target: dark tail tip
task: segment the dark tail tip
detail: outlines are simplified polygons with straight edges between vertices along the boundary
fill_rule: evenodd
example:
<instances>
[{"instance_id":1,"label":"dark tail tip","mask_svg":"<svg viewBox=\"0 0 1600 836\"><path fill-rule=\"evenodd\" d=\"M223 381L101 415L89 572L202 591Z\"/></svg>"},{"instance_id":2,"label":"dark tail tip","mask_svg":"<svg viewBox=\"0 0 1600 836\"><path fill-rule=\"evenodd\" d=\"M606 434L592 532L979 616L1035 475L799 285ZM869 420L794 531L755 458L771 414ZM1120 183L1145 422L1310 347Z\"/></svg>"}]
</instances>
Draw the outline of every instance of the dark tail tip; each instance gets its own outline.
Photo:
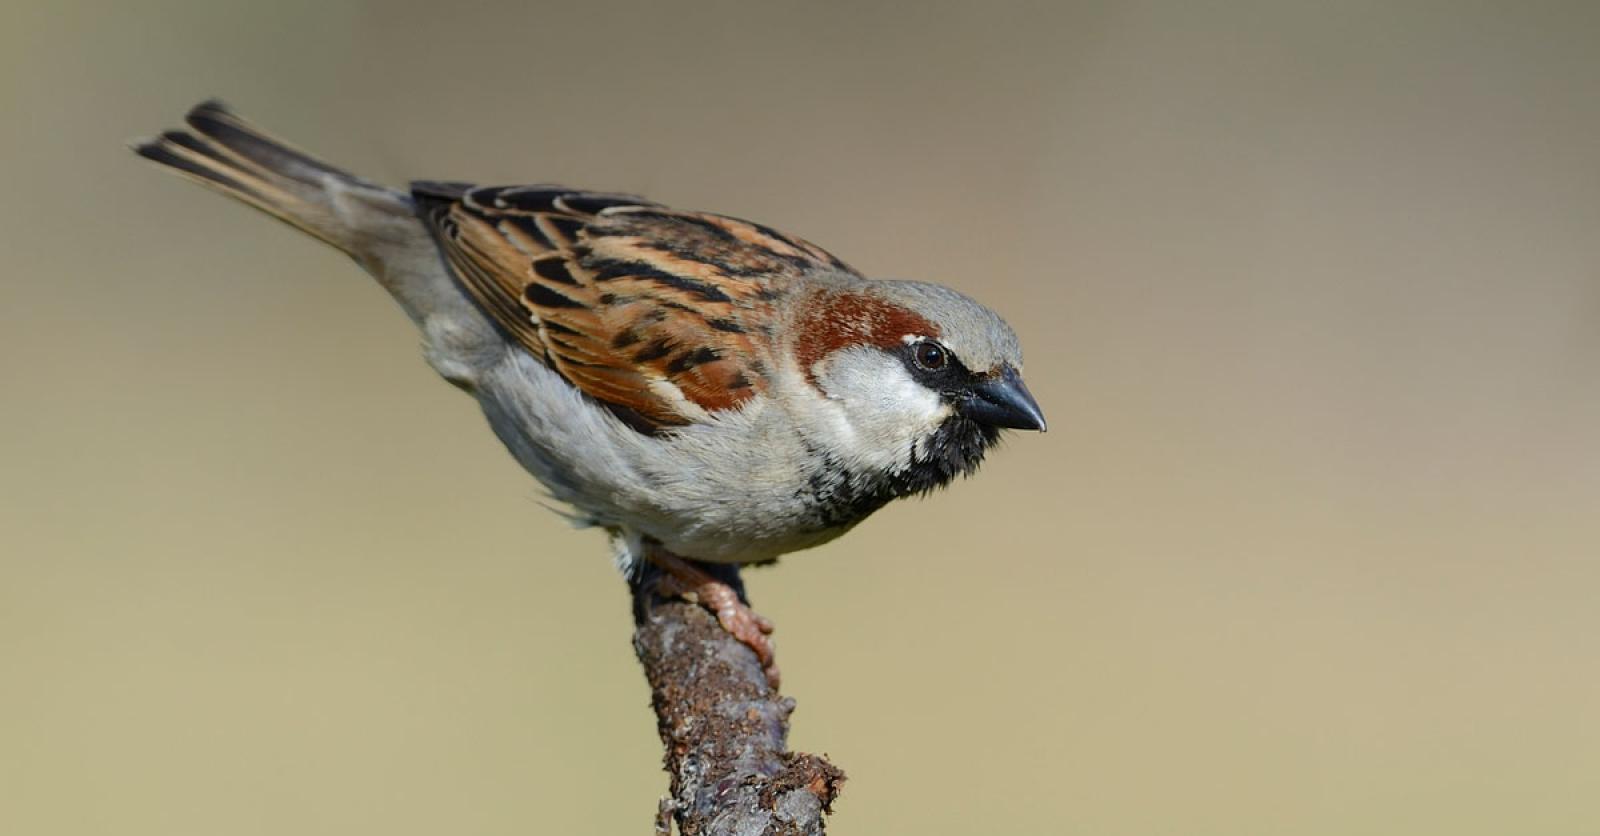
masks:
<instances>
[{"instance_id":1,"label":"dark tail tip","mask_svg":"<svg viewBox=\"0 0 1600 836\"><path fill-rule=\"evenodd\" d=\"M186 120L198 114L210 113L225 116L236 116L232 108L220 98L211 97L193 106L186 115Z\"/></svg>"},{"instance_id":2,"label":"dark tail tip","mask_svg":"<svg viewBox=\"0 0 1600 836\"><path fill-rule=\"evenodd\" d=\"M307 185L321 188L321 177L328 176L351 182L364 182L345 171L330 165L271 136L248 122L219 99L213 98L199 103L189 110L185 118L188 125L199 135L269 171Z\"/></svg>"},{"instance_id":3,"label":"dark tail tip","mask_svg":"<svg viewBox=\"0 0 1600 836\"><path fill-rule=\"evenodd\" d=\"M193 156L178 153L178 148L188 149L208 159L215 156L192 136L181 132L169 131L156 138L137 141L130 144L130 148L139 156L183 173L247 195L254 195L254 190L213 165L208 165Z\"/></svg>"}]
</instances>

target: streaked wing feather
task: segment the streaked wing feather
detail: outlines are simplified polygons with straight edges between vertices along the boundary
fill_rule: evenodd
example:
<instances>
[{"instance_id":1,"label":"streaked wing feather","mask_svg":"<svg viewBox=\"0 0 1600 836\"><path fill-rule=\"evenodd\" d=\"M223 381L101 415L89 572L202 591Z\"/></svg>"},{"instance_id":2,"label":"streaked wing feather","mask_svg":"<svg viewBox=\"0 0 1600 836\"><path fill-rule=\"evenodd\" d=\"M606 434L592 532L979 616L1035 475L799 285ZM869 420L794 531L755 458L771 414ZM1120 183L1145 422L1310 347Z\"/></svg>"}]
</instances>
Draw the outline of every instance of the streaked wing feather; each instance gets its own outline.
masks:
<instances>
[{"instance_id":1,"label":"streaked wing feather","mask_svg":"<svg viewBox=\"0 0 1600 836\"><path fill-rule=\"evenodd\" d=\"M767 357L761 347L770 333L774 302L795 279L815 270L855 276L847 265L815 246L759 225L717 215L674 210L633 196L577 191L556 186L474 187L450 183L413 183L419 215L429 225L461 286L511 338L580 389L646 430L687 424L708 413L735 408L764 388Z\"/></svg>"}]
</instances>

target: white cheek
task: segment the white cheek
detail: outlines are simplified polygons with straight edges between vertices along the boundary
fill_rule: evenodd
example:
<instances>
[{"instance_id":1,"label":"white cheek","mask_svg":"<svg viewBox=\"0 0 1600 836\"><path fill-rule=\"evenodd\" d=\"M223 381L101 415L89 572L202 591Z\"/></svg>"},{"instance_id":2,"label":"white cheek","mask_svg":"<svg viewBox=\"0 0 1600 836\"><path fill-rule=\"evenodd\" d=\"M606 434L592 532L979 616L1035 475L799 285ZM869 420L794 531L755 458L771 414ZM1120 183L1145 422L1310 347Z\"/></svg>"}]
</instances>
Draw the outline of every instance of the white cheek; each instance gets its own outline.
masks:
<instances>
[{"instance_id":1,"label":"white cheek","mask_svg":"<svg viewBox=\"0 0 1600 836\"><path fill-rule=\"evenodd\" d=\"M883 411L902 415L913 423L922 424L936 419L941 420L948 412L948 408L934 392L916 382L901 370L897 378L892 378L882 384L879 406Z\"/></svg>"},{"instance_id":2,"label":"white cheek","mask_svg":"<svg viewBox=\"0 0 1600 836\"><path fill-rule=\"evenodd\" d=\"M860 464L878 468L896 469L908 463L911 450L950 415L951 409L937 394L913 379L898 359L875 352L841 352L819 368L818 382L830 406L827 418L818 429L826 429L830 448L843 453Z\"/></svg>"},{"instance_id":3,"label":"white cheek","mask_svg":"<svg viewBox=\"0 0 1600 836\"><path fill-rule=\"evenodd\" d=\"M940 410L942 404L936 394L915 381L897 360L872 354L847 352L838 355L824 366L818 381L826 396L848 408L851 419L858 422L873 423L927 420Z\"/></svg>"}]
</instances>

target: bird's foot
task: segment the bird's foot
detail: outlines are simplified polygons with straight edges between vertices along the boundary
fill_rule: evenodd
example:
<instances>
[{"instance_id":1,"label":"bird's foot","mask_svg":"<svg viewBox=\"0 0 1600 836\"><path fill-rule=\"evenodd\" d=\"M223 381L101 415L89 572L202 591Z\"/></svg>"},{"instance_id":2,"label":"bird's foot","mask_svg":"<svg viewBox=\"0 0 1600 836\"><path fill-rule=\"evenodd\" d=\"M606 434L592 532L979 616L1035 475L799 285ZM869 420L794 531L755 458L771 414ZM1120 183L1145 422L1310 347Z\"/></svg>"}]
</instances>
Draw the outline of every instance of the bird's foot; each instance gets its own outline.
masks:
<instances>
[{"instance_id":1,"label":"bird's foot","mask_svg":"<svg viewBox=\"0 0 1600 836\"><path fill-rule=\"evenodd\" d=\"M648 559L665 571L658 588L662 595L690 598L713 613L724 630L755 653L772 688L777 691L780 683L780 672L775 662L775 652L770 636L775 626L772 621L756 612L741 600L737 591L730 585L714 578L688 561L661 549L651 549Z\"/></svg>"}]
</instances>

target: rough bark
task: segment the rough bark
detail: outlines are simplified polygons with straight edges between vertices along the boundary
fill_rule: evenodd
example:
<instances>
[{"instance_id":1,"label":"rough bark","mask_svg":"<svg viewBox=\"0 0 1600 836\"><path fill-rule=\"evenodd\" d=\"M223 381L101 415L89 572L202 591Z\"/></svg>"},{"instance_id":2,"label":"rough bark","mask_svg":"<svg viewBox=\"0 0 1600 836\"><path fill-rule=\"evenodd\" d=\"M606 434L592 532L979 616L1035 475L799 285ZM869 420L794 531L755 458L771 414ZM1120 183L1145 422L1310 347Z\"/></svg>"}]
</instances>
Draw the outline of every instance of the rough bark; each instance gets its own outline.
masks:
<instances>
[{"instance_id":1,"label":"rough bark","mask_svg":"<svg viewBox=\"0 0 1600 836\"><path fill-rule=\"evenodd\" d=\"M796 703L772 690L754 653L729 635L704 608L679 598L664 598L656 592L659 573L649 566L632 588L635 622L634 646L649 683L670 779L670 795L661 800L655 832L670 835L674 821L682 836L811 836L824 833L825 821L845 774L819 756L790 752L786 747L788 720ZM708 571L744 594L736 567L701 566Z\"/></svg>"}]
</instances>

